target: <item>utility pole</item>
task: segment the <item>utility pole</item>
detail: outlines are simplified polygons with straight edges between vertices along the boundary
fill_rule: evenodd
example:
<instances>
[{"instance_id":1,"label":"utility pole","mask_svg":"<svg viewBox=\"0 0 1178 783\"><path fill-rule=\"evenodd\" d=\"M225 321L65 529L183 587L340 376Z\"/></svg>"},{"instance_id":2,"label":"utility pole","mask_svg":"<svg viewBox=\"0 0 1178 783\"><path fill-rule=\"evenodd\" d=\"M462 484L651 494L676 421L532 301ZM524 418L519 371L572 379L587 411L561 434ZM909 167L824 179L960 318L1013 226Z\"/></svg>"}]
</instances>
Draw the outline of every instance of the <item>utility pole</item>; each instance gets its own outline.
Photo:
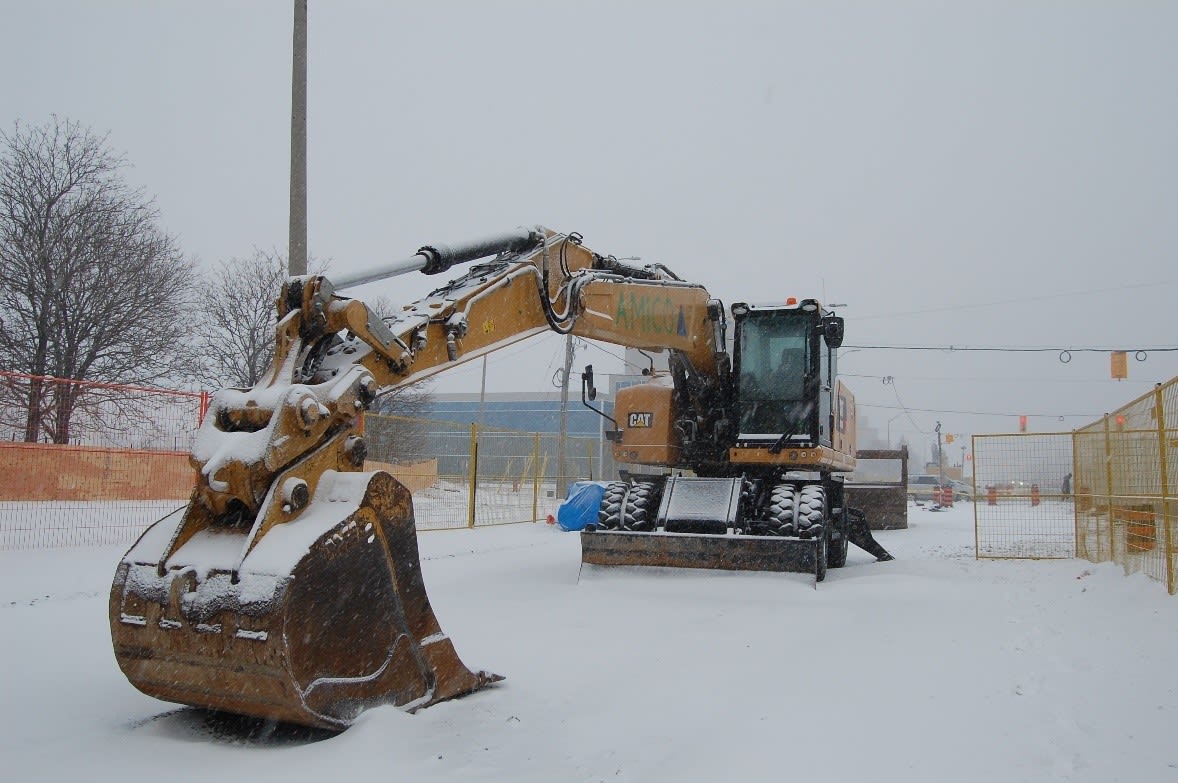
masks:
<instances>
[{"instance_id":1,"label":"utility pole","mask_svg":"<svg viewBox=\"0 0 1178 783\"><path fill-rule=\"evenodd\" d=\"M573 335L566 335L565 360L562 373L561 390L560 423L558 441L558 475L557 496L564 496L559 493L564 492L568 485L567 464L568 420L568 407L569 385L574 353Z\"/></svg>"},{"instance_id":2,"label":"utility pole","mask_svg":"<svg viewBox=\"0 0 1178 783\"><path fill-rule=\"evenodd\" d=\"M293 56L292 71L291 155L289 225L288 270L290 276L307 274L307 170L306 166L307 64L307 18L308 0L294 0Z\"/></svg>"},{"instance_id":3,"label":"utility pole","mask_svg":"<svg viewBox=\"0 0 1178 783\"><path fill-rule=\"evenodd\" d=\"M940 421L937 421L935 429L937 436L937 456L939 475L939 485L944 487L944 458L942 448L942 436L941 432L942 426Z\"/></svg>"}]
</instances>

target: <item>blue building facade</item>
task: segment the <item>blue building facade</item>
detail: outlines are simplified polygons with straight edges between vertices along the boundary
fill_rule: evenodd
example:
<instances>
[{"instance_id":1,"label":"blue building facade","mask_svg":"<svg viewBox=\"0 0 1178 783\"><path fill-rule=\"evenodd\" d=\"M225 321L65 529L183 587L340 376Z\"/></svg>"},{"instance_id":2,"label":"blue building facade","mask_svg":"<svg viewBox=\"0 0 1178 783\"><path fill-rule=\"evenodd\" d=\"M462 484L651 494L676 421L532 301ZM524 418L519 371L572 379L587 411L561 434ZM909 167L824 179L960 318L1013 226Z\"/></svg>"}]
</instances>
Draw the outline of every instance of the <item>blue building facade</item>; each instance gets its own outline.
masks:
<instances>
[{"instance_id":1,"label":"blue building facade","mask_svg":"<svg viewBox=\"0 0 1178 783\"><path fill-rule=\"evenodd\" d=\"M438 394L433 396L433 403L423 415L427 418L464 424L479 423L485 427L554 434L560 433L560 394L496 393L486 395L481 403L478 394ZM583 405L578 390L576 395L570 394L568 403L567 430L570 437L599 438L604 430L612 428L612 424ZM612 402L600 398L592 404L612 416Z\"/></svg>"}]
</instances>

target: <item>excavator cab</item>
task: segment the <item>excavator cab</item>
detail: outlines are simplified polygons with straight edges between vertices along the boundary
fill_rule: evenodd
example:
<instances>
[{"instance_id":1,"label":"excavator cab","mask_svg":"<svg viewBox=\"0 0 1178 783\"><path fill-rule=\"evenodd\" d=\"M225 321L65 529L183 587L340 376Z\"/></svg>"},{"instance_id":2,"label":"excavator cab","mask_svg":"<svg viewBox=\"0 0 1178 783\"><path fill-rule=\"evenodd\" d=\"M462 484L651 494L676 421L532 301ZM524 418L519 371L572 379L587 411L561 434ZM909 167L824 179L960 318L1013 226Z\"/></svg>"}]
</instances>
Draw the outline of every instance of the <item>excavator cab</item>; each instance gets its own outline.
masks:
<instances>
[{"instance_id":1,"label":"excavator cab","mask_svg":"<svg viewBox=\"0 0 1178 783\"><path fill-rule=\"evenodd\" d=\"M840 414L837 393L837 348L842 342L842 319L825 312L815 300L804 300L801 304L755 306L739 303L732 308L736 322L733 360L736 380L737 444L743 446L771 443L779 450L788 446L834 446L833 438L839 423L832 419L832 413Z\"/></svg>"},{"instance_id":2,"label":"excavator cab","mask_svg":"<svg viewBox=\"0 0 1178 783\"><path fill-rule=\"evenodd\" d=\"M819 415L814 403L818 391L814 383L819 374L814 361L817 353L811 344L813 318L807 313L797 310L776 309L755 311L738 309L744 315L738 319L734 357L737 374L738 437L742 441L776 441L781 438L809 440Z\"/></svg>"}]
</instances>

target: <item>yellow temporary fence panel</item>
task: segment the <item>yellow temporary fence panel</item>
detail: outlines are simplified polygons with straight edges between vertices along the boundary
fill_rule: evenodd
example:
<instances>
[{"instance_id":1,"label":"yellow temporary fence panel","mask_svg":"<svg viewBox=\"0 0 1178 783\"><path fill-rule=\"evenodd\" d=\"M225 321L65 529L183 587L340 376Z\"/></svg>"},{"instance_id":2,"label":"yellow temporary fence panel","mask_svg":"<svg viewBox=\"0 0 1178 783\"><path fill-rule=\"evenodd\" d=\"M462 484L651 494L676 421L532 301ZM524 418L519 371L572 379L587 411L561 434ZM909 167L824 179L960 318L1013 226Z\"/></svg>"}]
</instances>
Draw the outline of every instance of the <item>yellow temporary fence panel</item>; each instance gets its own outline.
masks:
<instances>
[{"instance_id":1,"label":"yellow temporary fence panel","mask_svg":"<svg viewBox=\"0 0 1178 783\"><path fill-rule=\"evenodd\" d=\"M1070 558L1076 556L1074 512L1068 484L1074 470L1071 433L974 435L972 446L974 466L975 555L980 558Z\"/></svg>"},{"instance_id":2,"label":"yellow temporary fence panel","mask_svg":"<svg viewBox=\"0 0 1178 783\"><path fill-rule=\"evenodd\" d=\"M601 476L601 443L597 437L567 437L564 478L549 470L558 464L559 444L556 434L512 430L461 423L372 414L365 415L365 436L371 457L393 465L430 460L435 467L433 481L423 486L420 482L412 487L416 523L419 530L452 529L543 520L553 512L566 492L568 482Z\"/></svg>"},{"instance_id":3,"label":"yellow temporary fence panel","mask_svg":"<svg viewBox=\"0 0 1178 783\"><path fill-rule=\"evenodd\" d=\"M1089 425L1068 433L980 435L973 437L975 472L975 544L977 557L1014 558L1080 557L1093 562L1117 562L1127 574L1141 572L1165 584L1171 595L1178 591L1178 532L1175 500L1178 495L1178 381L1177 377Z\"/></svg>"}]
</instances>

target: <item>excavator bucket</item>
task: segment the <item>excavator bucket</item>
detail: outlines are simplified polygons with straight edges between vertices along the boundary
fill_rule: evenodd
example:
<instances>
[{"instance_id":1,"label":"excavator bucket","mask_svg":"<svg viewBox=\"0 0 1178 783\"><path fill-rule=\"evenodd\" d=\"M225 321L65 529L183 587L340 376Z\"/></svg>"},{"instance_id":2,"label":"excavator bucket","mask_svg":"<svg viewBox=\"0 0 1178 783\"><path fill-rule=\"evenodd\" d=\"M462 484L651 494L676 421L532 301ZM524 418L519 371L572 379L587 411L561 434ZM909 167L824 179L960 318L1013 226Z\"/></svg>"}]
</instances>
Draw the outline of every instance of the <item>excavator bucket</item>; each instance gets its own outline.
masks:
<instances>
[{"instance_id":1,"label":"excavator bucket","mask_svg":"<svg viewBox=\"0 0 1178 783\"><path fill-rule=\"evenodd\" d=\"M789 572L814 574L816 582L825 576L825 549L823 540L744 535L617 531L596 529L581 532L582 563L598 566L652 566L744 571Z\"/></svg>"},{"instance_id":2,"label":"excavator bucket","mask_svg":"<svg viewBox=\"0 0 1178 783\"><path fill-rule=\"evenodd\" d=\"M247 530L200 520L207 513L197 500L151 527L119 562L110 597L109 614L116 659L128 679L144 693L171 702L335 730L346 728L363 709L389 703L410 711L482 688L502 677L466 668L435 618L422 580L410 492L386 473L325 472L311 502L296 519L261 532L259 523Z\"/></svg>"}]
</instances>

